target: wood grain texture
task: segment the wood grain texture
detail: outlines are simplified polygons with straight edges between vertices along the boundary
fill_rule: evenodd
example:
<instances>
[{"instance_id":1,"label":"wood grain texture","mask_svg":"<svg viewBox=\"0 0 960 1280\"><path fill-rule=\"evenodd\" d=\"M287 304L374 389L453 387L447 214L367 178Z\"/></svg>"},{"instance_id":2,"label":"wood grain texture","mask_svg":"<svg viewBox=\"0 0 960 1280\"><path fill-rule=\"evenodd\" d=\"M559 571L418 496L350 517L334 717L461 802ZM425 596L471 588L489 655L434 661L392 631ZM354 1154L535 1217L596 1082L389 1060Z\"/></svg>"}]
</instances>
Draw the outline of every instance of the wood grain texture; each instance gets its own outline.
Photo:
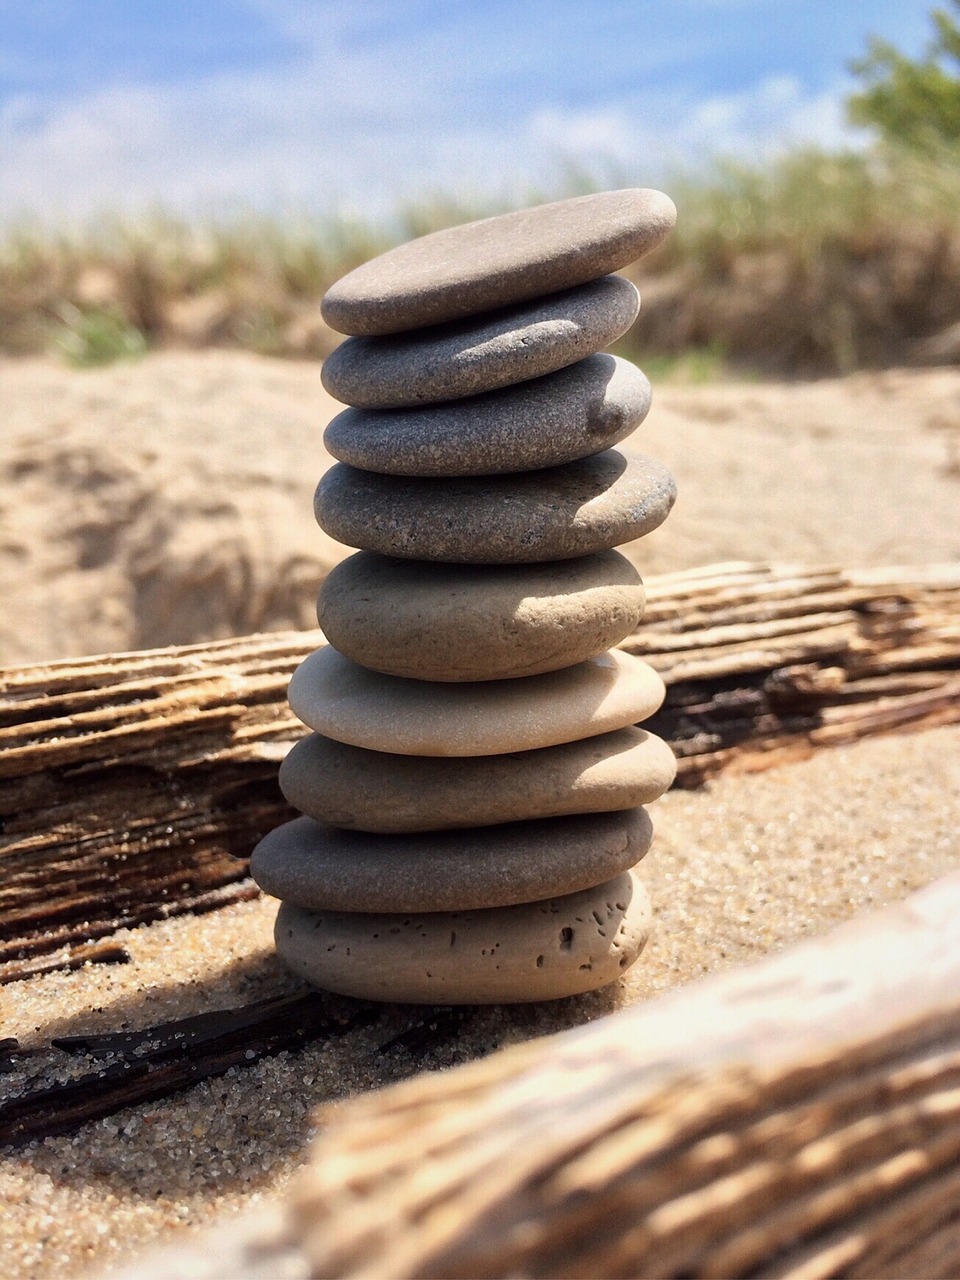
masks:
<instances>
[{"instance_id":1,"label":"wood grain texture","mask_svg":"<svg viewBox=\"0 0 960 1280\"><path fill-rule=\"evenodd\" d=\"M139 1030L53 1038L52 1047L94 1060L94 1067L69 1078L34 1084L0 1103L0 1146L20 1147L50 1137L72 1133L90 1122L143 1103L169 1097L201 1081L249 1067L264 1057L295 1051L318 1039L330 1039L375 1021L379 1011L369 1006L339 1004L317 991L266 999L240 1008L210 1011ZM8 1045L8 1054L16 1054L18 1047L14 1041Z\"/></svg>"},{"instance_id":2,"label":"wood grain texture","mask_svg":"<svg viewBox=\"0 0 960 1280\"><path fill-rule=\"evenodd\" d=\"M174 1270L167 1252L130 1270L128 1280L174 1274L212 1280L280 1275L402 1280L415 1277L791 1277L948 1277L960 1274L960 877L957 872L902 903L746 969L727 972L566 1033L527 1043L449 1072L424 1074L397 1086L328 1108L318 1118L324 1129L289 1197L266 1216L187 1248Z\"/></svg>"},{"instance_id":3,"label":"wood grain texture","mask_svg":"<svg viewBox=\"0 0 960 1280\"><path fill-rule=\"evenodd\" d=\"M294 1195L292 1224L316 1276L805 1276L902 1274L902 1258L941 1232L945 1259L957 1274L960 1258L960 881L957 873L900 905L752 968L731 972L553 1039L538 1041L444 1076L425 1076L334 1112Z\"/></svg>"},{"instance_id":4,"label":"wood grain texture","mask_svg":"<svg viewBox=\"0 0 960 1280\"><path fill-rule=\"evenodd\" d=\"M279 793L276 778L280 760L303 729L286 707L285 694L290 672L319 638L318 633L289 633L213 644L58 662L43 666L5 669L0 676L0 962L36 955L110 933L119 927L186 911L209 909L257 893L247 875L247 858L259 837L292 814Z\"/></svg>"},{"instance_id":5,"label":"wood grain texture","mask_svg":"<svg viewBox=\"0 0 960 1280\"><path fill-rule=\"evenodd\" d=\"M286 706L286 685L295 666L324 639L315 631L253 636L210 644L72 660L0 670L0 976L16 973L15 962L88 942L124 926L187 911L207 910L257 893L247 875L247 858L260 836L293 815L276 786L278 763L304 730ZM802 570L733 564L650 579L644 623L622 646L645 657L665 676L668 700L648 726L670 742L679 757L679 785L694 786L723 768L757 769L870 734L925 728L960 720L960 569L956 566L880 571Z\"/></svg>"}]
</instances>

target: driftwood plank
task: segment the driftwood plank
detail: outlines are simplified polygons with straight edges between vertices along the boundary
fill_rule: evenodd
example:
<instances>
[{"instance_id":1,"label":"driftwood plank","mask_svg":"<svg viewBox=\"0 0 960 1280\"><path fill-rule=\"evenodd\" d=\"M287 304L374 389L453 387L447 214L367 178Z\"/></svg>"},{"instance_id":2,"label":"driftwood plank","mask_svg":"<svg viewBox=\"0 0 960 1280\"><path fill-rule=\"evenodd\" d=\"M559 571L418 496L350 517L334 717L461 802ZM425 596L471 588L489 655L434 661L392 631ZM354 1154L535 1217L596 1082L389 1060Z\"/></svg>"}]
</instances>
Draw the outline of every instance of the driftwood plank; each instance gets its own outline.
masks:
<instances>
[{"instance_id":1,"label":"driftwood plank","mask_svg":"<svg viewBox=\"0 0 960 1280\"><path fill-rule=\"evenodd\" d=\"M17 981L61 970L72 970L91 964L129 964L131 957L126 948L114 942L100 941L75 946L60 956L44 956L10 965L4 975L7 981Z\"/></svg>"},{"instance_id":2,"label":"driftwood plank","mask_svg":"<svg viewBox=\"0 0 960 1280\"><path fill-rule=\"evenodd\" d=\"M297 1050L318 1039L329 1040L378 1023L385 1007L315 991L302 994L284 995L238 1007L210 1011L144 1028L52 1038L48 1048L86 1057L94 1066L65 1081L47 1078L39 1071L0 1101L0 1146L18 1147L51 1137L74 1133L84 1125L127 1108L168 1097L201 1081L234 1070L247 1070L265 1057ZM414 1059L432 1052L466 1025L476 1011L469 1007L434 1007L377 1048L377 1054L403 1053ZM14 1037L0 1040L0 1074L15 1071L19 1059L32 1057L43 1051L22 1048Z\"/></svg>"},{"instance_id":3,"label":"driftwood plank","mask_svg":"<svg viewBox=\"0 0 960 1280\"><path fill-rule=\"evenodd\" d=\"M80 659L0 671L0 980L16 975L23 960L82 944L122 927L181 912L206 910L256 893L246 874L248 854L261 835L291 815L276 786L277 767L302 728L285 705L286 684L295 665L323 640L317 631L248 637L203 645ZM679 758L679 785L695 786L723 768L758 768L869 734L917 729L960 720L960 566L857 572L729 564L651 579L643 625L622 647L646 656L668 682L668 700L649 726L670 741Z\"/></svg>"},{"instance_id":4,"label":"driftwood plank","mask_svg":"<svg viewBox=\"0 0 960 1280\"><path fill-rule=\"evenodd\" d=\"M31 1086L0 1105L0 1144L14 1147L45 1138L73 1132L82 1125L129 1107L163 1098L235 1068L248 1068L264 1057L295 1050L315 1040L333 1038L376 1021L379 1009L329 998L318 991L301 995L276 997L237 1009L211 1011L139 1031L68 1037L52 1040L55 1048L104 1060L102 1066L68 1081Z\"/></svg>"},{"instance_id":5,"label":"driftwood plank","mask_svg":"<svg viewBox=\"0 0 960 1280\"><path fill-rule=\"evenodd\" d=\"M324 1129L287 1201L269 1215L132 1268L126 1280L192 1276L196 1280L250 1280L279 1274L358 1278L605 1277L950 1277L960 1274L960 872L901 903L750 968L727 972L567 1033L527 1043L449 1072L428 1075L320 1112Z\"/></svg>"}]
</instances>

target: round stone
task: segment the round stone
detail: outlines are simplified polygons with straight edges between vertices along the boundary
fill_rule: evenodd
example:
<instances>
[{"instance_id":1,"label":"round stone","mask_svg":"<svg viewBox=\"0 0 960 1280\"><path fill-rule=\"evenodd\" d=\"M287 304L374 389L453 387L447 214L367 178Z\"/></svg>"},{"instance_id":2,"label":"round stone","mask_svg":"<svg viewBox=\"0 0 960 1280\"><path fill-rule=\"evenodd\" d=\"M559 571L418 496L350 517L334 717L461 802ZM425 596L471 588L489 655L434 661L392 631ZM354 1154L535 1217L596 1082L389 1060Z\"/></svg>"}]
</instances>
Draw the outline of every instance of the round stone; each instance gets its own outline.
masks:
<instances>
[{"instance_id":1,"label":"round stone","mask_svg":"<svg viewBox=\"0 0 960 1280\"><path fill-rule=\"evenodd\" d=\"M652 915L648 894L634 872L625 872L604 884L567 896L505 908L418 914L365 914L316 911L282 903L275 927L276 949L285 963L298 976L324 989L359 999L440 1005L526 1002L555 999L580 994L613 983L637 960L651 932Z\"/></svg>"},{"instance_id":2,"label":"round stone","mask_svg":"<svg viewBox=\"0 0 960 1280\"><path fill-rule=\"evenodd\" d=\"M663 522L675 501L676 487L670 472L658 461L639 456L627 457L613 449L557 467L514 475L452 479L414 479L385 476L336 463L325 473L316 490L314 505L317 521L327 534L341 543L390 556L446 562L481 564L533 563L576 557L617 546L647 534Z\"/></svg>"},{"instance_id":3,"label":"round stone","mask_svg":"<svg viewBox=\"0 0 960 1280\"><path fill-rule=\"evenodd\" d=\"M639 311L639 295L634 285L620 276L606 276L574 289L466 320L406 335L376 338L348 338L324 360L320 375L325 389L340 402L366 409L401 408L446 401L483 393L545 375L585 358L612 343L632 325Z\"/></svg>"},{"instance_id":4,"label":"round stone","mask_svg":"<svg viewBox=\"0 0 960 1280\"><path fill-rule=\"evenodd\" d=\"M328 645L310 655L295 671L289 687L289 706L308 727L339 741L377 751L416 756L475 756L529 750L590 737L642 721L657 711L665 695L664 683L654 669L640 659L615 649L568 668L520 679L455 684L406 679L371 671L354 663Z\"/></svg>"},{"instance_id":5,"label":"round stone","mask_svg":"<svg viewBox=\"0 0 960 1280\"><path fill-rule=\"evenodd\" d=\"M568 667L615 645L634 631L643 614L644 590L638 572L623 556L613 550L544 565L463 565L398 559L361 551L334 567L324 582L318 601L318 620L330 644L353 661L379 672L421 680L463 682L520 677Z\"/></svg>"},{"instance_id":6,"label":"round stone","mask_svg":"<svg viewBox=\"0 0 960 1280\"><path fill-rule=\"evenodd\" d=\"M500 474L549 467L600 452L622 440L643 422L651 403L651 386L643 373L629 362L600 352L556 372L507 388L437 406L403 410L347 409L332 420L324 432L324 445L332 456L355 467L386 474L427 477Z\"/></svg>"},{"instance_id":7,"label":"round stone","mask_svg":"<svg viewBox=\"0 0 960 1280\"><path fill-rule=\"evenodd\" d=\"M251 858L251 875L266 893L304 907L356 912L468 910L514 904L579 891L608 879L639 862L652 840L652 823L643 808L623 812L555 818L459 830L390 835L344 830L302 816L274 830L258 844Z\"/></svg>"},{"instance_id":8,"label":"round stone","mask_svg":"<svg viewBox=\"0 0 960 1280\"><path fill-rule=\"evenodd\" d=\"M642 729L628 727L618 731L539 750L469 758L424 758L369 751L313 733L292 747L280 769L280 787L290 804L313 819L347 829L386 833L444 830L574 814L620 811L651 803L670 787L677 769L673 754L666 742Z\"/></svg>"},{"instance_id":9,"label":"round stone","mask_svg":"<svg viewBox=\"0 0 960 1280\"><path fill-rule=\"evenodd\" d=\"M651 189L624 189L571 198L435 232L390 250L344 276L329 289L321 304L324 321L340 332L357 335L387 334L452 320L580 284L624 267L659 245L675 224L676 210L668 196Z\"/></svg>"}]
</instances>

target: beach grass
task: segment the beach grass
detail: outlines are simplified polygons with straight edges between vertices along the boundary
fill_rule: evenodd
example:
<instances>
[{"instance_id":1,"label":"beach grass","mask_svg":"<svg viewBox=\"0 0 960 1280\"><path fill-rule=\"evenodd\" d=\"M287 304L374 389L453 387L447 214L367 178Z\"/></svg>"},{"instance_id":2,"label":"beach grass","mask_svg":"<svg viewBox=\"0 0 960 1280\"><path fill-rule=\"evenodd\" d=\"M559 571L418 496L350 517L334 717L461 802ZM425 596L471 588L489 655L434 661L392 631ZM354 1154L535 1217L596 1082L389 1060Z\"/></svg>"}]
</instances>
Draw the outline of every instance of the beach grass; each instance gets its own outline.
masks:
<instances>
[{"instance_id":1,"label":"beach grass","mask_svg":"<svg viewBox=\"0 0 960 1280\"><path fill-rule=\"evenodd\" d=\"M707 173L680 176L665 184L679 207L678 229L663 247L627 272L640 286L645 302L625 353L701 379L726 365L787 374L845 372L857 368L958 359L942 335L960 322L960 154L944 151L935 156L883 149L862 153L830 153L807 149L761 165L718 160ZM15 222L0 229L0 351L13 355L55 351L79 366L133 356L152 347L233 347L276 356L323 358L340 339L320 319L318 302L333 280L391 244L462 221L501 211L503 204L432 196L400 209L386 224L341 217L272 218L248 214L220 222L189 220L161 211L136 219L108 216L69 231ZM528 203L644 180L634 174L605 175L601 182L571 169L550 190L530 191Z\"/></svg>"}]
</instances>

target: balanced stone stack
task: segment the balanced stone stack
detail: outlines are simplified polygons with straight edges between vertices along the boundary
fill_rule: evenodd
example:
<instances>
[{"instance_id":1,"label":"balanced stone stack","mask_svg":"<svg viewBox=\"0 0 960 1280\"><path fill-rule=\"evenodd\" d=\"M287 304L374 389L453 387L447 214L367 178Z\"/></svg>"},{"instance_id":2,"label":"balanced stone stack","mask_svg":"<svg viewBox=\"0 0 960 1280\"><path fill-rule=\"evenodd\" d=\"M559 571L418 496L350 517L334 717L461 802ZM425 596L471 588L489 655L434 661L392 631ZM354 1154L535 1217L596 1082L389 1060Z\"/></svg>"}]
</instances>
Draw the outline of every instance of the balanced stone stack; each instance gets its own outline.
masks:
<instances>
[{"instance_id":1,"label":"balanced stone stack","mask_svg":"<svg viewBox=\"0 0 960 1280\"><path fill-rule=\"evenodd\" d=\"M642 422L650 405L650 385L637 367L600 351L630 328L640 305L634 285L613 273L657 245L674 225L674 205L658 191L622 190L567 200L434 233L390 251L342 278L324 298L323 315L348 337L323 366L324 386L349 407L328 426L324 442L338 461L320 482L315 501L317 521L328 534L358 551L328 575L317 612L329 644L303 662L289 685L290 706L313 733L294 747L280 771L282 791L302 815L260 841L252 870L262 889L282 899L276 930L277 949L290 967L324 989L364 998L434 1003L530 1001L578 994L614 981L636 959L648 936L651 906L633 869L650 846L651 825L644 807L672 782L675 762L667 745L636 725L658 709L665 689L651 666L612 647L636 628L645 605L641 579L616 548L661 524L675 500L673 479L660 463L613 448Z\"/></svg>"}]
</instances>

